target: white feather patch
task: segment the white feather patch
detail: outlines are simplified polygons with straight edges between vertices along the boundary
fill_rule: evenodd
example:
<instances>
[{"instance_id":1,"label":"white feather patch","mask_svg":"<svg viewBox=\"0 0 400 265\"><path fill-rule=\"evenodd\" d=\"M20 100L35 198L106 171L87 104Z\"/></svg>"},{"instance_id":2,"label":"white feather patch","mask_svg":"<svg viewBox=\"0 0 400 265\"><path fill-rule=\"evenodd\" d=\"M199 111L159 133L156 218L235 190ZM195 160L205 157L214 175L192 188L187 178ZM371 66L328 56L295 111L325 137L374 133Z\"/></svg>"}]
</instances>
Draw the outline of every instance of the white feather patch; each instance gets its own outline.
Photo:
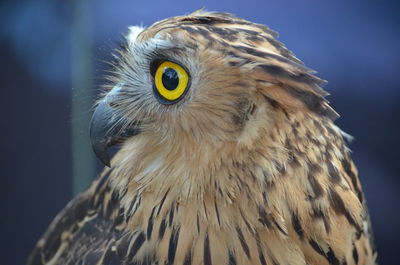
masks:
<instances>
[{"instance_id":1,"label":"white feather patch","mask_svg":"<svg viewBox=\"0 0 400 265\"><path fill-rule=\"evenodd\" d=\"M144 29L144 27L138 26L130 26L129 28L129 32L127 36L127 38L129 45L134 45L138 36Z\"/></svg>"}]
</instances>

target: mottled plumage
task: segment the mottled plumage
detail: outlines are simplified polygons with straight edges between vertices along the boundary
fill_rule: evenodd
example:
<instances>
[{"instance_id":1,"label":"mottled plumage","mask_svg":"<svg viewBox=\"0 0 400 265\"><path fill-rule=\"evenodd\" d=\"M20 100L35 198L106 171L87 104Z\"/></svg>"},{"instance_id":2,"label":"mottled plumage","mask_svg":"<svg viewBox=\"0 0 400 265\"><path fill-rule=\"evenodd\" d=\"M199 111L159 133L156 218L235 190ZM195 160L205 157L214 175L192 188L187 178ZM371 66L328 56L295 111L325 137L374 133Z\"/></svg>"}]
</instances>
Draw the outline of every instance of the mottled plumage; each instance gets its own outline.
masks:
<instances>
[{"instance_id":1,"label":"mottled plumage","mask_svg":"<svg viewBox=\"0 0 400 265\"><path fill-rule=\"evenodd\" d=\"M123 144L110 165L86 192L76 197L55 219L30 256L28 264L126 264L243 265L248 264L273 265L376 264L376 256L367 209L357 172L341 131L332 121L338 116L325 99L326 93L320 86L325 82L320 79L276 39L276 33L264 26L240 19L228 14L200 11L188 15L163 20L145 29L132 27L128 35L125 48L120 51L106 92L100 103L95 117L104 114L103 121L94 118L94 123L107 123L108 129L104 137L93 128L96 144L101 140L104 148L118 142ZM173 104L164 104L155 97L152 62L157 59L167 60L181 64L190 75L190 84L182 99ZM101 154L106 150L95 147L96 153Z\"/></svg>"}]
</instances>

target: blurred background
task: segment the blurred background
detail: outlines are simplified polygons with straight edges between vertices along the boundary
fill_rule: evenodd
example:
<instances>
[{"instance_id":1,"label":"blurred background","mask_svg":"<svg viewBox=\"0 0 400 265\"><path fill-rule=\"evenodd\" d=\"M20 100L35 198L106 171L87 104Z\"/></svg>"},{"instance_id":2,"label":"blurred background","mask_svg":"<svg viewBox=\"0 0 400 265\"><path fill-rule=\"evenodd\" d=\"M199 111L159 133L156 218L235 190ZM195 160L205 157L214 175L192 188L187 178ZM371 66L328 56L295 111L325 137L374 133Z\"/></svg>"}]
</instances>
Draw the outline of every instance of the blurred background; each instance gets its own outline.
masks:
<instances>
[{"instance_id":1,"label":"blurred background","mask_svg":"<svg viewBox=\"0 0 400 265\"><path fill-rule=\"evenodd\" d=\"M400 109L400 10L398 1L348 0L322 1L314 0L254 1L189 1L179 0L159 1L53 0L21 1L0 1L0 83L2 95L0 99L0 202L1 206L0 227L0 264L23 264L35 243L54 217L77 192L85 188L101 168L89 149L88 126L92 105L102 81L112 49L118 48L129 25L149 25L162 18L188 13L203 6L210 10L229 12L252 21L265 24L280 33L280 40L311 68L318 70L320 77L329 81L325 88L332 94L329 98L333 106L342 116L336 123L345 131L356 138L350 146L359 169L370 210L381 264L398 264L400 209L399 149Z\"/></svg>"}]
</instances>

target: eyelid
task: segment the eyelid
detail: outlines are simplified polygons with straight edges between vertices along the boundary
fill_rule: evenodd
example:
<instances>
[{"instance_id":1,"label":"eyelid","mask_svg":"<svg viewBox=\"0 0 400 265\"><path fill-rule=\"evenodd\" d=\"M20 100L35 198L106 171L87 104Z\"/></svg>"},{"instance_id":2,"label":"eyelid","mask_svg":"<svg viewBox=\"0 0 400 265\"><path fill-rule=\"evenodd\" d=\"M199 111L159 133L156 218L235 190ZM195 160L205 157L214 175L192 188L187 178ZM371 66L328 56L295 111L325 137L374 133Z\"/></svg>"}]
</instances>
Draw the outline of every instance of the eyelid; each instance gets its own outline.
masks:
<instances>
[{"instance_id":1,"label":"eyelid","mask_svg":"<svg viewBox=\"0 0 400 265\"><path fill-rule=\"evenodd\" d=\"M187 68L187 67L178 61L172 58L167 57L165 56L159 55L150 62L150 73L153 78L155 77L156 69L157 71L158 66L162 64L163 62L168 61L172 62L179 65L180 66L185 70L189 77L190 80L191 78L190 72Z\"/></svg>"}]
</instances>

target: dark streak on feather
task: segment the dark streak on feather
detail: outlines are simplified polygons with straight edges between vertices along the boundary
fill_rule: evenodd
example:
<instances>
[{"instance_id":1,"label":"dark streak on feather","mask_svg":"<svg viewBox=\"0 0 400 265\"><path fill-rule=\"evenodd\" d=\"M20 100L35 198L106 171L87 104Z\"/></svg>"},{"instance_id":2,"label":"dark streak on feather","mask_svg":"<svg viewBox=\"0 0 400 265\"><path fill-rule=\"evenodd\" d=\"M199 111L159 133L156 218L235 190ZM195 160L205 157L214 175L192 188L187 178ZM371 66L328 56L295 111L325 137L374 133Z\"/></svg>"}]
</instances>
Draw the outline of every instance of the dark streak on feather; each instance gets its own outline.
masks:
<instances>
[{"instance_id":1,"label":"dark streak on feather","mask_svg":"<svg viewBox=\"0 0 400 265\"><path fill-rule=\"evenodd\" d=\"M136 194L133 200L132 199L131 205L128 212L128 215L125 221L128 222L131 216L132 217L134 215L141 204L141 201L142 197L137 195Z\"/></svg>"},{"instance_id":2,"label":"dark streak on feather","mask_svg":"<svg viewBox=\"0 0 400 265\"><path fill-rule=\"evenodd\" d=\"M270 98L263 94L264 99L269 102L270 105L275 109L277 109L279 107L279 103L275 100Z\"/></svg>"},{"instance_id":3,"label":"dark streak on feather","mask_svg":"<svg viewBox=\"0 0 400 265\"><path fill-rule=\"evenodd\" d=\"M178 21L183 22L188 22L191 24L196 24L211 25L219 23L228 23L232 20L222 17L210 16L194 16L190 17L186 17L182 18Z\"/></svg>"},{"instance_id":4,"label":"dark streak on feather","mask_svg":"<svg viewBox=\"0 0 400 265\"><path fill-rule=\"evenodd\" d=\"M207 265L212 265L211 257L210 246L208 232L207 232L205 237L204 244L204 264Z\"/></svg>"},{"instance_id":5,"label":"dark streak on feather","mask_svg":"<svg viewBox=\"0 0 400 265\"><path fill-rule=\"evenodd\" d=\"M323 82L322 80L316 77L309 74L309 69L303 65L289 59L280 55L265 52L260 50L245 46L241 45L232 45L232 47L248 54L256 57L267 58L272 58L276 60L290 65L294 67L299 70L303 71L296 76L282 68L278 66L274 65L269 65L265 64L258 66L265 71L273 74L277 74L294 79L298 82L307 83L311 83L322 84Z\"/></svg>"},{"instance_id":6,"label":"dark streak on feather","mask_svg":"<svg viewBox=\"0 0 400 265\"><path fill-rule=\"evenodd\" d=\"M163 237L165 232L166 227L166 223L165 218L163 218L160 224L159 233L159 240L162 240Z\"/></svg>"},{"instance_id":7,"label":"dark streak on feather","mask_svg":"<svg viewBox=\"0 0 400 265\"><path fill-rule=\"evenodd\" d=\"M153 228L153 224L154 220L153 219L153 215L155 211L155 208L157 207L154 206L151 212L150 216L148 220L147 231L147 239L148 241L151 237L152 232Z\"/></svg>"},{"instance_id":8,"label":"dark streak on feather","mask_svg":"<svg viewBox=\"0 0 400 265\"><path fill-rule=\"evenodd\" d=\"M326 254L325 253L315 240L311 239L310 238L309 243L314 250L321 255L325 257L326 257Z\"/></svg>"},{"instance_id":9,"label":"dark streak on feather","mask_svg":"<svg viewBox=\"0 0 400 265\"><path fill-rule=\"evenodd\" d=\"M300 60L296 58L294 54L284 46L284 44L273 38L268 36L261 36L267 41L279 51L280 51L282 55L294 61L299 64L303 64Z\"/></svg>"},{"instance_id":10,"label":"dark streak on feather","mask_svg":"<svg viewBox=\"0 0 400 265\"><path fill-rule=\"evenodd\" d=\"M124 257L126 256L129 246L129 245L131 241L131 236L130 238L129 234L127 234L121 238L118 242L117 247L117 252L119 256Z\"/></svg>"},{"instance_id":11,"label":"dark streak on feather","mask_svg":"<svg viewBox=\"0 0 400 265\"><path fill-rule=\"evenodd\" d=\"M172 265L174 262L175 256L179 238L180 228L180 227L176 230L174 227L172 230L169 242L168 253L168 260L167 264Z\"/></svg>"},{"instance_id":12,"label":"dark streak on feather","mask_svg":"<svg viewBox=\"0 0 400 265\"><path fill-rule=\"evenodd\" d=\"M127 187L123 188L123 189L120 194L120 199L124 198L126 195L128 191L128 188Z\"/></svg>"},{"instance_id":13,"label":"dark streak on feather","mask_svg":"<svg viewBox=\"0 0 400 265\"><path fill-rule=\"evenodd\" d=\"M263 64L258 66L261 70L265 72L270 74L275 77L280 77L284 79L289 79L299 83L307 84L312 86L317 84L322 83L320 80L306 72L300 72L296 74L295 74L280 66L271 64ZM255 55L259 54L258 56L264 55L265 57L269 57L270 55L266 53L258 51L254 51ZM281 59L285 57L277 56L270 56L277 59L281 60L279 61L287 62L287 59ZM311 96L309 92L305 94L306 95ZM322 97L322 95L318 96Z\"/></svg>"},{"instance_id":14,"label":"dark streak on feather","mask_svg":"<svg viewBox=\"0 0 400 265\"><path fill-rule=\"evenodd\" d=\"M360 231L361 229L354 219L351 215L347 208L346 208L344 203L342 199L338 193L333 189L330 189L330 202L333 209L337 214L341 214L345 216L349 223L355 227L357 231Z\"/></svg>"},{"instance_id":15,"label":"dark streak on feather","mask_svg":"<svg viewBox=\"0 0 400 265\"><path fill-rule=\"evenodd\" d=\"M169 226L171 226L173 222L174 212L174 206L171 206L169 214Z\"/></svg>"},{"instance_id":16,"label":"dark streak on feather","mask_svg":"<svg viewBox=\"0 0 400 265\"><path fill-rule=\"evenodd\" d=\"M143 244L145 241L145 234L142 232L140 232L136 238L132 246L129 250L129 255L128 253L129 260L132 260L140 249Z\"/></svg>"},{"instance_id":17,"label":"dark streak on feather","mask_svg":"<svg viewBox=\"0 0 400 265\"><path fill-rule=\"evenodd\" d=\"M328 162L327 165L328 169L328 173L330 177L330 180L334 183L339 183L341 179L339 172L337 170L332 163L333 162Z\"/></svg>"},{"instance_id":18,"label":"dark streak on feather","mask_svg":"<svg viewBox=\"0 0 400 265\"><path fill-rule=\"evenodd\" d=\"M221 227L220 217L218 208L217 203L216 201L214 202L216 214L219 227L220 225Z\"/></svg>"},{"instance_id":19,"label":"dark streak on feather","mask_svg":"<svg viewBox=\"0 0 400 265\"><path fill-rule=\"evenodd\" d=\"M342 165L344 170L346 173L350 178L355 191L356 191L357 196L361 203L362 201L363 203L363 196L361 191L358 185L357 178L357 177L353 171L352 171L350 162L348 158L344 158L342 161Z\"/></svg>"},{"instance_id":20,"label":"dark streak on feather","mask_svg":"<svg viewBox=\"0 0 400 265\"><path fill-rule=\"evenodd\" d=\"M138 195L136 193L135 196L134 196L127 212L130 215L128 216L126 221L128 221L130 216L133 215L133 207L135 206Z\"/></svg>"},{"instance_id":21,"label":"dark streak on feather","mask_svg":"<svg viewBox=\"0 0 400 265\"><path fill-rule=\"evenodd\" d=\"M114 209L115 209L115 206L119 204L119 200L118 196L116 192L112 192L111 197L111 198L107 203L106 209L104 215L106 218L110 218L112 214Z\"/></svg>"},{"instance_id":22,"label":"dark streak on feather","mask_svg":"<svg viewBox=\"0 0 400 265\"><path fill-rule=\"evenodd\" d=\"M192 251L193 250L189 249L185 256L185 259L183 265L191 265L192 263Z\"/></svg>"},{"instance_id":23,"label":"dark streak on feather","mask_svg":"<svg viewBox=\"0 0 400 265\"><path fill-rule=\"evenodd\" d=\"M238 236L239 240L244 251L248 258L250 258L250 251L248 246L246 242L242 232L240 228L238 227L236 227L236 229Z\"/></svg>"},{"instance_id":24,"label":"dark streak on feather","mask_svg":"<svg viewBox=\"0 0 400 265\"><path fill-rule=\"evenodd\" d=\"M285 235L286 236L288 236L288 233L275 221L277 220L273 220L273 221L275 225L281 233Z\"/></svg>"},{"instance_id":25,"label":"dark streak on feather","mask_svg":"<svg viewBox=\"0 0 400 265\"><path fill-rule=\"evenodd\" d=\"M161 201L157 212L157 216L158 216L162 208L166 198L170 190L169 188L164 195Z\"/></svg>"},{"instance_id":26,"label":"dark streak on feather","mask_svg":"<svg viewBox=\"0 0 400 265\"><path fill-rule=\"evenodd\" d=\"M301 166L301 165L297 157L298 156L296 156L292 154L292 156L290 162L289 162L292 167L292 168L296 168Z\"/></svg>"},{"instance_id":27,"label":"dark streak on feather","mask_svg":"<svg viewBox=\"0 0 400 265\"><path fill-rule=\"evenodd\" d=\"M323 211L315 205L313 205L312 217L314 218L321 219L323 219L322 220L324 224L326 233L329 234L330 232L329 216L325 215Z\"/></svg>"},{"instance_id":28,"label":"dark streak on feather","mask_svg":"<svg viewBox=\"0 0 400 265\"><path fill-rule=\"evenodd\" d=\"M235 255L233 253L229 248L228 253L228 265L235 265L237 264Z\"/></svg>"},{"instance_id":29,"label":"dark streak on feather","mask_svg":"<svg viewBox=\"0 0 400 265\"><path fill-rule=\"evenodd\" d=\"M196 28L198 33L203 36L203 37L211 42L215 41L215 40L210 34L210 32L202 28L198 27Z\"/></svg>"},{"instance_id":30,"label":"dark streak on feather","mask_svg":"<svg viewBox=\"0 0 400 265\"><path fill-rule=\"evenodd\" d=\"M124 209L122 208L120 208L114 220L113 221L113 225L116 226L120 225L124 220Z\"/></svg>"},{"instance_id":31,"label":"dark streak on feather","mask_svg":"<svg viewBox=\"0 0 400 265\"><path fill-rule=\"evenodd\" d=\"M329 119L334 120L339 117L337 113L332 109L324 103L326 103L326 99L322 96L318 94L311 92L303 90L298 89L294 87L282 85L283 90L284 89L296 98L300 100L306 105L309 110L321 116L331 118Z\"/></svg>"},{"instance_id":32,"label":"dark streak on feather","mask_svg":"<svg viewBox=\"0 0 400 265\"><path fill-rule=\"evenodd\" d=\"M208 220L209 217L208 217L206 204L204 200L203 202L203 207L206 220Z\"/></svg>"},{"instance_id":33,"label":"dark streak on feather","mask_svg":"<svg viewBox=\"0 0 400 265\"><path fill-rule=\"evenodd\" d=\"M324 252L317 242L312 239L310 239L309 242L313 249L318 253L323 256L328 260L329 264L334 265L338 265L340 264L339 261L335 255L335 254L331 248L329 246L328 252L326 253Z\"/></svg>"},{"instance_id":34,"label":"dark streak on feather","mask_svg":"<svg viewBox=\"0 0 400 265\"><path fill-rule=\"evenodd\" d=\"M199 216L198 214L196 220L197 231L198 235L200 232L200 223Z\"/></svg>"},{"instance_id":35,"label":"dark streak on feather","mask_svg":"<svg viewBox=\"0 0 400 265\"><path fill-rule=\"evenodd\" d=\"M261 265L267 265L267 263L264 256L263 252L263 248L262 248L260 239L258 235L257 234L256 239L257 246L259 257L259 258Z\"/></svg>"},{"instance_id":36,"label":"dark streak on feather","mask_svg":"<svg viewBox=\"0 0 400 265\"><path fill-rule=\"evenodd\" d=\"M249 111L250 101L247 99L243 97L239 99L238 99L236 103L235 104L235 109L236 111L231 113L233 123L238 126L243 128L245 121L249 120L248 119Z\"/></svg>"},{"instance_id":37,"label":"dark streak on feather","mask_svg":"<svg viewBox=\"0 0 400 265\"><path fill-rule=\"evenodd\" d=\"M321 166L317 164L313 163L311 163L309 167L310 173L311 174L315 175L323 171Z\"/></svg>"},{"instance_id":38,"label":"dark streak on feather","mask_svg":"<svg viewBox=\"0 0 400 265\"><path fill-rule=\"evenodd\" d=\"M355 245L353 245L353 248L352 255L356 265L358 264L359 257L357 249Z\"/></svg>"},{"instance_id":39,"label":"dark streak on feather","mask_svg":"<svg viewBox=\"0 0 400 265\"><path fill-rule=\"evenodd\" d=\"M319 183L311 173L309 173L308 178L309 182L314 193L314 197L311 199L317 199L323 196L324 192L324 190L320 183Z\"/></svg>"},{"instance_id":40,"label":"dark streak on feather","mask_svg":"<svg viewBox=\"0 0 400 265\"><path fill-rule=\"evenodd\" d=\"M241 216L247 227L249 231L252 231L253 230L252 227L247 220L247 218L245 218L245 216L242 211L241 209L240 212Z\"/></svg>"},{"instance_id":41,"label":"dark streak on feather","mask_svg":"<svg viewBox=\"0 0 400 265\"><path fill-rule=\"evenodd\" d=\"M236 41L237 39L238 30L233 29L229 28L213 27L208 27L209 30L214 33L218 35L223 39L225 39L231 41Z\"/></svg>"},{"instance_id":42,"label":"dark streak on feather","mask_svg":"<svg viewBox=\"0 0 400 265\"><path fill-rule=\"evenodd\" d=\"M271 227L271 223L267 214L265 210L262 206L258 206L258 212L259 216L258 221L265 226L269 228Z\"/></svg>"},{"instance_id":43,"label":"dark streak on feather","mask_svg":"<svg viewBox=\"0 0 400 265\"><path fill-rule=\"evenodd\" d=\"M298 235L301 240L303 240L304 236L304 232L301 225L300 220L299 220L297 215L294 212L292 215L292 224L295 231Z\"/></svg>"},{"instance_id":44,"label":"dark streak on feather","mask_svg":"<svg viewBox=\"0 0 400 265\"><path fill-rule=\"evenodd\" d=\"M339 265L340 263L335 254L331 248L329 248L328 252L326 254L327 259L331 265Z\"/></svg>"}]
</instances>

